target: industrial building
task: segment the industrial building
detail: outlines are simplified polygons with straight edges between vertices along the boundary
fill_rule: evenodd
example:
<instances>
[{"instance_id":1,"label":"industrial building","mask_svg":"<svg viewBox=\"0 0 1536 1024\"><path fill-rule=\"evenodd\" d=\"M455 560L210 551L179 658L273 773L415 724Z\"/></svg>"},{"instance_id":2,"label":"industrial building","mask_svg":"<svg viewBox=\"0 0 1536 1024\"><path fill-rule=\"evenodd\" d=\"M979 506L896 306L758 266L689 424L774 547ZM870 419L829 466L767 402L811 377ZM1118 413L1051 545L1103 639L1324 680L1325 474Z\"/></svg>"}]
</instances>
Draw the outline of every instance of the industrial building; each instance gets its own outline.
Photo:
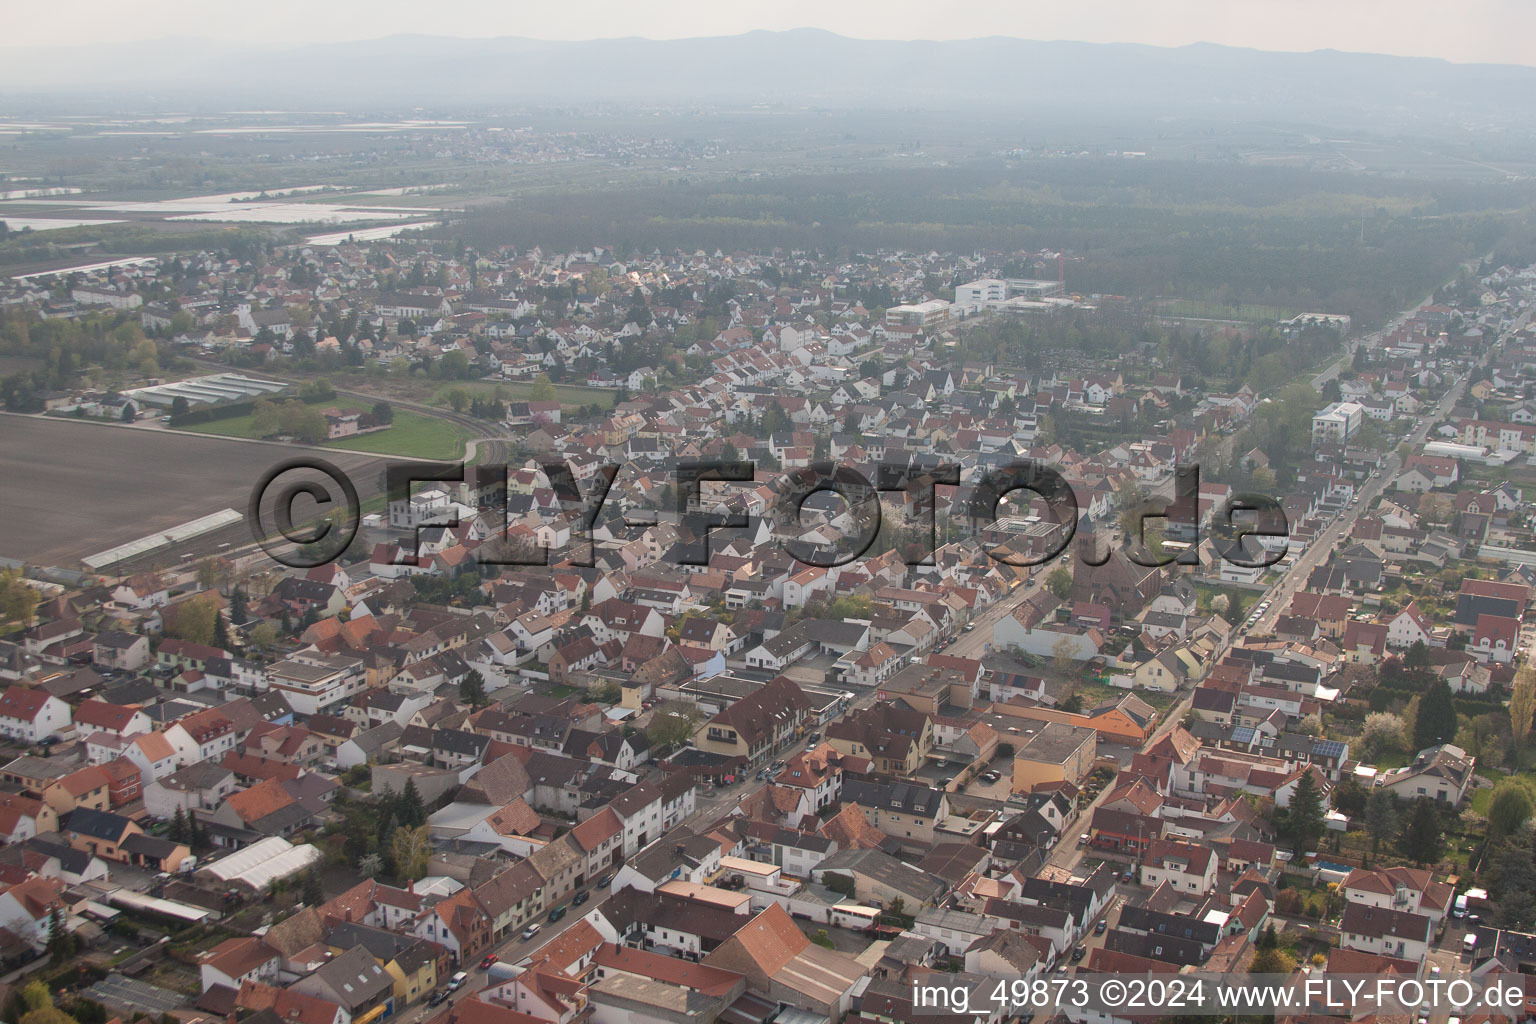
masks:
<instances>
[{"instance_id":1,"label":"industrial building","mask_svg":"<svg viewBox=\"0 0 1536 1024\"><path fill-rule=\"evenodd\" d=\"M221 404L280 393L290 387L288 383L248 377L237 373L223 373L126 391L122 394L137 400L141 406L148 405L170 408L177 397L185 398L189 408Z\"/></svg>"},{"instance_id":2,"label":"industrial building","mask_svg":"<svg viewBox=\"0 0 1536 1024\"><path fill-rule=\"evenodd\" d=\"M1312 435L1313 444L1342 444L1349 440L1359 429L1364 419L1364 406L1357 402L1334 402L1313 416Z\"/></svg>"}]
</instances>

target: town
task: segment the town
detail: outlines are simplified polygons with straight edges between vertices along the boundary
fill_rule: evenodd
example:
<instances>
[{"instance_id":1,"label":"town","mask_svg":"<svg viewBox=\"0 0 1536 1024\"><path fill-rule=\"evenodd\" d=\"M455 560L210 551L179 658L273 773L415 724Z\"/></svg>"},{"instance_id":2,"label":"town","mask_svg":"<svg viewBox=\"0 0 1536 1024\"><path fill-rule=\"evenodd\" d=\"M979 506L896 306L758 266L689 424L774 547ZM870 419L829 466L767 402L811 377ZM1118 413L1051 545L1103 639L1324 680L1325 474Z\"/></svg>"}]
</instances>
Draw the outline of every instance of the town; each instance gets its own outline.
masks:
<instances>
[{"instance_id":1,"label":"town","mask_svg":"<svg viewBox=\"0 0 1536 1024\"><path fill-rule=\"evenodd\" d=\"M1215 1L943 5L498 4L451 0L426 8L327 0L290 10L85 0L68 11L16 10L0 43L0 1024L1191 1024L1536 1024L1536 202L1536 7L1363 0L1273 11Z\"/></svg>"},{"instance_id":2,"label":"town","mask_svg":"<svg viewBox=\"0 0 1536 1024\"><path fill-rule=\"evenodd\" d=\"M1536 962L1536 885L1503 861L1531 860L1532 540L1536 267L1478 265L1369 334L1326 312L1262 326L1196 325L1066 285L1069 253L871 254L855 262L757 253L469 252L402 238L143 261L9 283L4 314L13 351L52 345L48 367L6 377L7 426L177 446L203 436L250 437L264 460L371 438L352 452L452 458L399 434L404 413L480 451L460 479L418 479L406 496L369 484L354 538L286 569L215 511L106 550L8 562L3 583L0 931L16 1017L54 1003L82 1022L149 1011L183 1020L568 1024L576 1021L879 1022L911 1018L924 985L971 993L969 1021L1022 1016L985 998L1000 980L1100 973L1526 974ZM798 471L827 461L881 480L959 465L963 479L804 499L795 523L765 521ZM1218 555L1210 519L1243 491L1271 493L1288 523L1245 565ZM975 475L1026 459L1054 469L1078 507L1065 522L1039 494L1015 491L995 517L974 516ZM1302 376L1237 381L1200 368L1216 340L1258 367L1283 346ZM856 498L886 509L865 558L827 567L795 559L782 537L823 556L870 524ZM679 506L675 470L682 461L755 461L747 479L709 481ZM1173 501L1176 470L1202 470L1193 500ZM1103 355L1069 350L1067 332L1101 332ZM1145 492L1171 499L1162 515L1143 518Z\"/></svg>"}]
</instances>

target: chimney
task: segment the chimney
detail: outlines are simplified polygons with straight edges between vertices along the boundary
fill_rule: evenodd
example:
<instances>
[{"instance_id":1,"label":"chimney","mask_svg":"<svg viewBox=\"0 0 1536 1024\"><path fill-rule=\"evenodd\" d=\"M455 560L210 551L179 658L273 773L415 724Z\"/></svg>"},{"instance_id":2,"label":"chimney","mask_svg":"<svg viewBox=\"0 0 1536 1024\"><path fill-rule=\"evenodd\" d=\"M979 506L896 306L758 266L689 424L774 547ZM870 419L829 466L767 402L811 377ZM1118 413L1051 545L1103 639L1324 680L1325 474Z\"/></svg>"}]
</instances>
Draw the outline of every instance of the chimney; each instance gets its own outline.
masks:
<instances>
[{"instance_id":1,"label":"chimney","mask_svg":"<svg viewBox=\"0 0 1536 1024\"><path fill-rule=\"evenodd\" d=\"M408 883L408 892L414 895L415 890L414 889L415 881L411 879Z\"/></svg>"}]
</instances>

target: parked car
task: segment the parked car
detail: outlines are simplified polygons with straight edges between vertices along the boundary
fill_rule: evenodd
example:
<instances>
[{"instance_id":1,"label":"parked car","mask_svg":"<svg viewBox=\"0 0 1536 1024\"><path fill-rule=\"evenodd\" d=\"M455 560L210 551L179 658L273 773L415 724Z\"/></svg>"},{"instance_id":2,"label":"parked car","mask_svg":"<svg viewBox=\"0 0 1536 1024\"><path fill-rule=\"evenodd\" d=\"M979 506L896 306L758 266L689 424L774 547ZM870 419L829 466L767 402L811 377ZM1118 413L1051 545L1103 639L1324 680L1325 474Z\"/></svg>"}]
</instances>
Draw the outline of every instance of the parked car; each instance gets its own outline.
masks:
<instances>
[{"instance_id":1,"label":"parked car","mask_svg":"<svg viewBox=\"0 0 1536 1024\"><path fill-rule=\"evenodd\" d=\"M521 932L521 940L526 941L532 939L540 932L542 926L538 923L532 923Z\"/></svg>"},{"instance_id":2,"label":"parked car","mask_svg":"<svg viewBox=\"0 0 1536 1024\"><path fill-rule=\"evenodd\" d=\"M595 884L597 887L606 889L611 885L614 879L614 875L610 873L601 877Z\"/></svg>"},{"instance_id":3,"label":"parked car","mask_svg":"<svg viewBox=\"0 0 1536 1024\"><path fill-rule=\"evenodd\" d=\"M1094 935L1103 935L1107 929L1107 919L1101 917L1096 923L1094 929Z\"/></svg>"},{"instance_id":4,"label":"parked car","mask_svg":"<svg viewBox=\"0 0 1536 1024\"><path fill-rule=\"evenodd\" d=\"M1091 840L1090 834L1084 833L1079 836L1078 842L1077 846L1086 846Z\"/></svg>"},{"instance_id":5,"label":"parked car","mask_svg":"<svg viewBox=\"0 0 1536 1024\"><path fill-rule=\"evenodd\" d=\"M482 958L479 964L480 969L487 970L495 963L499 960L498 954L492 953Z\"/></svg>"},{"instance_id":6,"label":"parked car","mask_svg":"<svg viewBox=\"0 0 1536 1024\"><path fill-rule=\"evenodd\" d=\"M586 891L580 891L573 897L571 906L579 906L588 901L590 897L590 893Z\"/></svg>"},{"instance_id":7,"label":"parked car","mask_svg":"<svg viewBox=\"0 0 1536 1024\"><path fill-rule=\"evenodd\" d=\"M443 988L433 993L428 1002L429 1007L435 1007L440 1005L448 999L451 991Z\"/></svg>"},{"instance_id":8,"label":"parked car","mask_svg":"<svg viewBox=\"0 0 1536 1024\"><path fill-rule=\"evenodd\" d=\"M552 923L561 920L565 915L568 909L564 906L558 906L548 911L547 920Z\"/></svg>"},{"instance_id":9,"label":"parked car","mask_svg":"<svg viewBox=\"0 0 1536 1024\"><path fill-rule=\"evenodd\" d=\"M1071 961L1075 963L1081 961L1086 954L1087 950L1086 945L1079 944L1073 951L1071 955Z\"/></svg>"},{"instance_id":10,"label":"parked car","mask_svg":"<svg viewBox=\"0 0 1536 1024\"><path fill-rule=\"evenodd\" d=\"M463 986L468 979L468 973L465 971L458 971L450 979L448 991L452 992Z\"/></svg>"}]
</instances>

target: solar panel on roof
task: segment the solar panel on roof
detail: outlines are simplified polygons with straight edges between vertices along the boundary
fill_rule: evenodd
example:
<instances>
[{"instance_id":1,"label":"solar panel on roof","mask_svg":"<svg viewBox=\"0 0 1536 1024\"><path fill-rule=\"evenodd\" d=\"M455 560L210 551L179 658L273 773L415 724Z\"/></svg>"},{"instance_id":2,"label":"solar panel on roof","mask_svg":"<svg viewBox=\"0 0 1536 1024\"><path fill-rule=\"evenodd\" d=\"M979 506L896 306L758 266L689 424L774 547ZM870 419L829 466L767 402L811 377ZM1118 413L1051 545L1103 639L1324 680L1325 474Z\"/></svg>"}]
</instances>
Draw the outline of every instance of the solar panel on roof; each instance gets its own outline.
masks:
<instances>
[{"instance_id":1,"label":"solar panel on roof","mask_svg":"<svg viewBox=\"0 0 1536 1024\"><path fill-rule=\"evenodd\" d=\"M1244 743L1251 742L1255 735L1255 731L1252 727L1244 726L1234 728L1232 736L1234 742Z\"/></svg>"},{"instance_id":2,"label":"solar panel on roof","mask_svg":"<svg viewBox=\"0 0 1536 1024\"><path fill-rule=\"evenodd\" d=\"M1328 757L1342 757L1346 746L1341 742L1330 740L1322 740L1315 743L1313 749L1313 754Z\"/></svg>"}]
</instances>

